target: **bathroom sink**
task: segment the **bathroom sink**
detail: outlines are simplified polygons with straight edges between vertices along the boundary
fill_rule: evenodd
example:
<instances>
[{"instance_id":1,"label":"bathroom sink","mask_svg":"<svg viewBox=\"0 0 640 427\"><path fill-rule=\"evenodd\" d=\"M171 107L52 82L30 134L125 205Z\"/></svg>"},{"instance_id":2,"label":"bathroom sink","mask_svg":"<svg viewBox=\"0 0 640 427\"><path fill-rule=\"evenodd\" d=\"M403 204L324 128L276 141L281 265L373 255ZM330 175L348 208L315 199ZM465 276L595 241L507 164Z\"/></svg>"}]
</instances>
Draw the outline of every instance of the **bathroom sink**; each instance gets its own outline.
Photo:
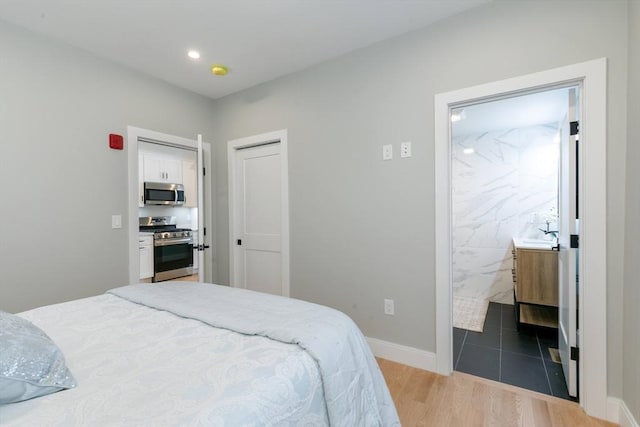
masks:
<instances>
[{"instance_id":1,"label":"bathroom sink","mask_svg":"<svg viewBox=\"0 0 640 427\"><path fill-rule=\"evenodd\" d=\"M513 241L515 247L523 248L540 249L551 249L555 244L555 242L551 240L534 239L526 238L514 238Z\"/></svg>"}]
</instances>

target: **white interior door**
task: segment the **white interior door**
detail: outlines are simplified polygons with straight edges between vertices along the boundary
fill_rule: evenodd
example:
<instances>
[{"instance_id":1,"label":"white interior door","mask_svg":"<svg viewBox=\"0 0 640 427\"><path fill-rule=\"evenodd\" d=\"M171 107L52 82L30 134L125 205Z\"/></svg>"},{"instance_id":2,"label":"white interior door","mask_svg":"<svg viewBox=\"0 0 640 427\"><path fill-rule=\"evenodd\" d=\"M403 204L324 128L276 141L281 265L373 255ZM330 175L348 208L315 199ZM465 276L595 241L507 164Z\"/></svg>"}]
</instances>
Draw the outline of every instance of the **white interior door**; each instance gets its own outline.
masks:
<instances>
[{"instance_id":1,"label":"white interior door","mask_svg":"<svg viewBox=\"0 0 640 427\"><path fill-rule=\"evenodd\" d=\"M568 115L561 128L561 145L559 179L558 257L559 281L559 351L569 395L577 397L577 376L578 369L577 351L572 352L572 348L578 349L577 334L577 322L578 264L578 249L571 247L571 236L579 236L578 225L577 198L578 191L577 168L578 143L577 135L571 135L571 122L578 122L578 115L576 97L578 89L570 89L569 94L569 106Z\"/></svg>"},{"instance_id":2,"label":"white interior door","mask_svg":"<svg viewBox=\"0 0 640 427\"><path fill-rule=\"evenodd\" d=\"M280 295L283 295L281 235L282 231L281 152L280 142L234 150L236 169L234 183L234 199L235 203L234 216L234 267L234 285L257 291Z\"/></svg>"},{"instance_id":3,"label":"white interior door","mask_svg":"<svg viewBox=\"0 0 640 427\"><path fill-rule=\"evenodd\" d=\"M205 218L204 191L204 163L203 148L202 135L198 133L197 140L197 186L198 226L197 237L198 247L196 252L198 259L198 282L205 282L205 247L207 250L209 245L206 244L204 232L206 225L204 220Z\"/></svg>"}]
</instances>

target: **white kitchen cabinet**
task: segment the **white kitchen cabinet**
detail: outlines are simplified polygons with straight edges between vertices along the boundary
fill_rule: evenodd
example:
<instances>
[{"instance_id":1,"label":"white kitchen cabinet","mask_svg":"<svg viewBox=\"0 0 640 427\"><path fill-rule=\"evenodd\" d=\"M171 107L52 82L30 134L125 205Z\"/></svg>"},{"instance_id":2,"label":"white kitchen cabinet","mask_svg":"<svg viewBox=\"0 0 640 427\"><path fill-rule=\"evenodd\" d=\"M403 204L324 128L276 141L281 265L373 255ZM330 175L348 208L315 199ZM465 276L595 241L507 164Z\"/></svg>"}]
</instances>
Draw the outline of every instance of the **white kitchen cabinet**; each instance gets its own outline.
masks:
<instances>
[{"instance_id":1,"label":"white kitchen cabinet","mask_svg":"<svg viewBox=\"0 0 640 427\"><path fill-rule=\"evenodd\" d=\"M143 158L143 171L144 181L151 182L156 182L177 183L182 184L182 160L153 153L144 153Z\"/></svg>"},{"instance_id":2,"label":"white kitchen cabinet","mask_svg":"<svg viewBox=\"0 0 640 427\"><path fill-rule=\"evenodd\" d=\"M140 273L140 280L145 279L153 277L154 273L154 256L153 235L140 235L138 241L139 239L139 251Z\"/></svg>"},{"instance_id":3,"label":"white kitchen cabinet","mask_svg":"<svg viewBox=\"0 0 640 427\"><path fill-rule=\"evenodd\" d=\"M197 162L192 160L182 160L182 184L184 185L185 197L185 202L184 207L197 207L198 200L197 199Z\"/></svg>"}]
</instances>

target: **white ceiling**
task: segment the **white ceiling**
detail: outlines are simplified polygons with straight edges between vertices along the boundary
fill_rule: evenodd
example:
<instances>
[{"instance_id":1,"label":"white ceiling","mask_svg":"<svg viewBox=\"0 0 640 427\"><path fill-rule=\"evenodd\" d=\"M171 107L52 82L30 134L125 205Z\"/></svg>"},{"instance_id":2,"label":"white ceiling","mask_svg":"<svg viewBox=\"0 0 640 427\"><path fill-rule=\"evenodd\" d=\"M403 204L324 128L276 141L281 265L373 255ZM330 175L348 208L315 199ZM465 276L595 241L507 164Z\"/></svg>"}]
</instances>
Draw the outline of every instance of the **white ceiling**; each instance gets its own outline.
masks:
<instances>
[{"instance_id":1,"label":"white ceiling","mask_svg":"<svg viewBox=\"0 0 640 427\"><path fill-rule=\"evenodd\" d=\"M212 98L217 98L319 63L348 52L428 25L436 21L492 0L0 0L0 19L7 21L87 50L95 54L184 88ZM210 65L220 63L229 67L229 74L223 78L210 75ZM198 49L203 57L197 63L187 58L187 49Z\"/></svg>"},{"instance_id":2,"label":"white ceiling","mask_svg":"<svg viewBox=\"0 0 640 427\"><path fill-rule=\"evenodd\" d=\"M563 119L568 109L568 88L563 88L509 98L477 104L464 108L464 120L452 123L452 133L456 136L486 132L494 130L517 128L542 124L557 123Z\"/></svg>"}]
</instances>

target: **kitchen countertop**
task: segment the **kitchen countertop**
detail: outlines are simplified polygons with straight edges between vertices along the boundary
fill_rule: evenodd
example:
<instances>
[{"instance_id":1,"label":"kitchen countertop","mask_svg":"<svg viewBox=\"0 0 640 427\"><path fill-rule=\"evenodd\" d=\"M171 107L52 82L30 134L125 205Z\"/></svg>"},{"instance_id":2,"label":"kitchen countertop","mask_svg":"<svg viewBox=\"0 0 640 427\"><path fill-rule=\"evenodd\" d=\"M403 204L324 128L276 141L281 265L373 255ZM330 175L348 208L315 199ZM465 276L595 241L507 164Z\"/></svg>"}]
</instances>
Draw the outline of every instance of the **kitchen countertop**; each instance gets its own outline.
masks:
<instances>
[{"instance_id":1,"label":"kitchen countertop","mask_svg":"<svg viewBox=\"0 0 640 427\"><path fill-rule=\"evenodd\" d=\"M527 249L548 250L552 250L552 248L555 244L555 240L548 241L540 239L535 239L515 237L514 236L513 241L514 247L518 249Z\"/></svg>"},{"instance_id":2,"label":"kitchen countertop","mask_svg":"<svg viewBox=\"0 0 640 427\"><path fill-rule=\"evenodd\" d=\"M155 234L152 232L146 232L142 231L144 232L139 232L139 236L152 236Z\"/></svg>"}]
</instances>

